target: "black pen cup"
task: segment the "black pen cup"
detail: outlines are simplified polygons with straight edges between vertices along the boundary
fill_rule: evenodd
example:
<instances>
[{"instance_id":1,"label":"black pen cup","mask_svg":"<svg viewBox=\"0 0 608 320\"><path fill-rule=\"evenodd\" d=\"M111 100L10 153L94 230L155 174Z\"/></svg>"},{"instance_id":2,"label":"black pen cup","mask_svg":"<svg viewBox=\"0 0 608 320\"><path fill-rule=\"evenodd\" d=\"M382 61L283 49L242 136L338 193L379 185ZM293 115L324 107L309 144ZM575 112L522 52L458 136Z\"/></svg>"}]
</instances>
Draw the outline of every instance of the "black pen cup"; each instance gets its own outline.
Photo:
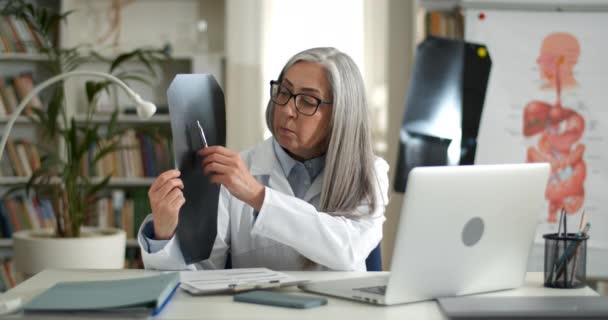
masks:
<instances>
[{"instance_id":1,"label":"black pen cup","mask_svg":"<svg viewBox=\"0 0 608 320\"><path fill-rule=\"evenodd\" d=\"M584 235L569 233L565 235L554 233L542 235L545 240L544 279L544 286L554 288L580 288L586 286L586 267L587 245L588 235Z\"/></svg>"}]
</instances>

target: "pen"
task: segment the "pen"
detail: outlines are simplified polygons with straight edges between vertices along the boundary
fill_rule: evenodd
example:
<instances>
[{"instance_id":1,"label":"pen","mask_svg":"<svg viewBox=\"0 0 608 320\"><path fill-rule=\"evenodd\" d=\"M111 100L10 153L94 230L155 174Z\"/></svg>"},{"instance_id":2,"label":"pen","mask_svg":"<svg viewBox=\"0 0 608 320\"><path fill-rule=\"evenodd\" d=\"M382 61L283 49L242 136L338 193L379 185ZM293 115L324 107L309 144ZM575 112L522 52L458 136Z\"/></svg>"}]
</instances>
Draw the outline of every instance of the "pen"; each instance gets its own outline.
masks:
<instances>
[{"instance_id":1,"label":"pen","mask_svg":"<svg viewBox=\"0 0 608 320\"><path fill-rule=\"evenodd\" d=\"M198 127L199 131L199 135L203 144L204 147L208 147L208 144L202 127L199 120L196 120L196 123Z\"/></svg>"},{"instance_id":2,"label":"pen","mask_svg":"<svg viewBox=\"0 0 608 320\"><path fill-rule=\"evenodd\" d=\"M576 251L574 261L574 266L572 272L571 280L574 281L577 268L578 268L578 261L579 257L580 245L578 245ZM585 224L586 231L585 230L582 226L584 222L585 218L585 212L584 210L582 218L581 216L581 222L579 225L579 235L586 236L586 232L588 232L589 228L590 228L590 224Z\"/></svg>"},{"instance_id":3,"label":"pen","mask_svg":"<svg viewBox=\"0 0 608 320\"><path fill-rule=\"evenodd\" d=\"M558 250L559 244L559 240L556 239L554 242L553 247L552 253L553 257L553 264L552 264L550 272L546 280L546 282L548 282L552 283L554 280L555 270L557 266L558 253L559 249ZM563 208L560 212L558 228L556 235L557 238L559 238L562 227L563 219L565 208Z\"/></svg>"},{"instance_id":4,"label":"pen","mask_svg":"<svg viewBox=\"0 0 608 320\"><path fill-rule=\"evenodd\" d=\"M560 277L565 270L567 276L567 267L568 261L574 257L574 252L580 245L583 242L581 241L574 242L573 240L566 249L556 264L557 269L556 272L556 280ZM577 233L577 237L584 235L586 235L590 228L590 224L588 222L584 228L581 232Z\"/></svg>"}]
</instances>

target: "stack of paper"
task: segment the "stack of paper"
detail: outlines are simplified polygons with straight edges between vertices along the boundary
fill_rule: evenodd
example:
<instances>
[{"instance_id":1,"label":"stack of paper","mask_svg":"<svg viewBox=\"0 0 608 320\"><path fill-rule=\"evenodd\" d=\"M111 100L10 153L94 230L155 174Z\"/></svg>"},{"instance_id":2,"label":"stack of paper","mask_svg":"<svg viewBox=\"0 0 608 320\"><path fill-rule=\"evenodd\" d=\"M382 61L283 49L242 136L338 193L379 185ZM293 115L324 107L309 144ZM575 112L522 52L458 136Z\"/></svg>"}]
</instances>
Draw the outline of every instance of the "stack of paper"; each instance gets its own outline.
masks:
<instances>
[{"instance_id":1,"label":"stack of paper","mask_svg":"<svg viewBox=\"0 0 608 320\"><path fill-rule=\"evenodd\" d=\"M194 295L221 293L230 293L258 289L270 288L296 285L306 281L303 279L297 279L286 274L265 268L245 268L241 269L215 270L184 271L180 272L181 282L181 288Z\"/></svg>"}]
</instances>

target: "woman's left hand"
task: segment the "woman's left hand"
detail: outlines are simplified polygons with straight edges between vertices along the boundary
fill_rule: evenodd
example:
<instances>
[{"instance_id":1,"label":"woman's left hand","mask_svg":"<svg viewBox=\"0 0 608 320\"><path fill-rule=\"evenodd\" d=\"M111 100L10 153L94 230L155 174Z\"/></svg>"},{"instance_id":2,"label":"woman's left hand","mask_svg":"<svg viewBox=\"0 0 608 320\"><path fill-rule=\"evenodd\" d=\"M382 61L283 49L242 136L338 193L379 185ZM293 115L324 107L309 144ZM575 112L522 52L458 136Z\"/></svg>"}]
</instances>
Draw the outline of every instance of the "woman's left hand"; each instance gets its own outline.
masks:
<instances>
[{"instance_id":1,"label":"woman's left hand","mask_svg":"<svg viewBox=\"0 0 608 320\"><path fill-rule=\"evenodd\" d=\"M204 174L210 176L209 180L213 183L224 185L232 195L251 206L258 211L260 210L264 199L265 189L251 174L238 153L221 146L209 146L198 151L198 154L203 157L202 165Z\"/></svg>"}]
</instances>

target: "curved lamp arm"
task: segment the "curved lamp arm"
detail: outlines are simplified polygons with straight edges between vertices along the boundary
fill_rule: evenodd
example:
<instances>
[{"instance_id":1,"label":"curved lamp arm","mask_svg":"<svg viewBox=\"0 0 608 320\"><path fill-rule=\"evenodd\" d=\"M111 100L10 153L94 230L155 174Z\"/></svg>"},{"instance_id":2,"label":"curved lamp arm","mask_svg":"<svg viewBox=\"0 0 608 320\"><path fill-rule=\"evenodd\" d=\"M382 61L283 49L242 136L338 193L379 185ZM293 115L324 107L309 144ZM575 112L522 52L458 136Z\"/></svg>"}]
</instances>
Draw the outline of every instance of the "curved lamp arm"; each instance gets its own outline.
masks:
<instances>
[{"instance_id":1,"label":"curved lamp arm","mask_svg":"<svg viewBox=\"0 0 608 320\"><path fill-rule=\"evenodd\" d=\"M5 147L11 130L18 117L32 98L44 89L54 83L73 76L92 76L104 78L113 82L123 89L131 99L135 102L138 116L142 119L149 119L156 111L156 107L153 103L144 100L124 83L123 81L113 75L101 72L89 71L73 71L60 74L46 80L35 87L25 96L12 114L4 129L0 143L0 161L2 158Z\"/></svg>"}]
</instances>

